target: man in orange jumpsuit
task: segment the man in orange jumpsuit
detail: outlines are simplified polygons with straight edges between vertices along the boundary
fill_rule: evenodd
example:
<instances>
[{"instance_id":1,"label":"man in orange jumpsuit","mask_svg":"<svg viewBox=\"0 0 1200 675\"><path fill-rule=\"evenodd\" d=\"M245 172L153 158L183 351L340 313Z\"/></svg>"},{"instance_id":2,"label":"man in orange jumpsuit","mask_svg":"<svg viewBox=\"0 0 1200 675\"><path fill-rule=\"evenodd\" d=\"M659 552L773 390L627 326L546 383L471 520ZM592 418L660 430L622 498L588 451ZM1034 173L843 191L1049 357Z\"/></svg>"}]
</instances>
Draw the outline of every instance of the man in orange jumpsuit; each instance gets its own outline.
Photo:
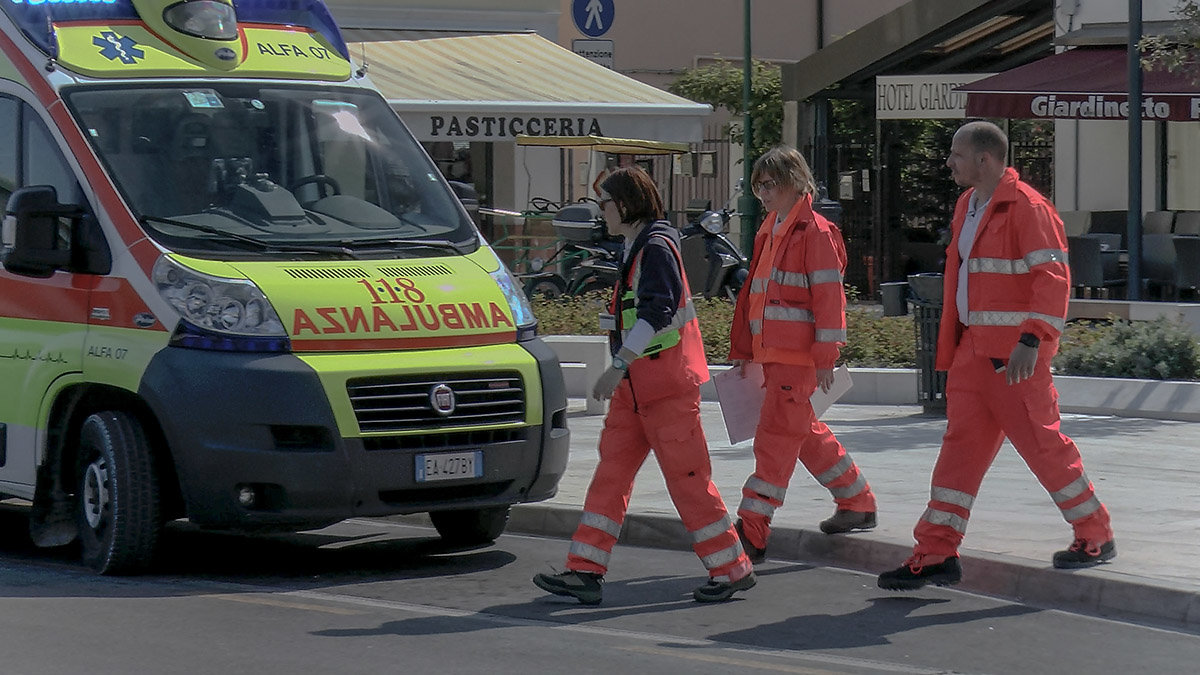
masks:
<instances>
[{"instance_id":1,"label":"man in orange jumpsuit","mask_svg":"<svg viewBox=\"0 0 1200 675\"><path fill-rule=\"evenodd\" d=\"M693 549L709 572L709 582L692 592L696 602L721 602L755 585L756 577L720 495L711 478L711 464L700 416L700 386L709 376L699 325L683 270L678 230L663 219L662 201L649 175L638 167L616 169L602 182L602 210L610 232L626 240L626 254L610 308L615 325L610 333L613 364L601 376L592 390L597 398L613 398L599 442L600 457L586 496L581 522L573 536L566 563L567 572L535 575L536 586L555 595L571 596L586 604L598 604L602 598L601 581L620 533L636 474L653 448L669 492L693 543Z\"/></svg>"},{"instance_id":2,"label":"man in orange jumpsuit","mask_svg":"<svg viewBox=\"0 0 1200 675\"><path fill-rule=\"evenodd\" d=\"M757 160L752 173L752 187L768 213L756 236L750 280L741 288L732 324L730 360L740 368L749 360L762 364L766 391L754 442L755 469L744 485L736 526L752 562L763 561L773 515L783 501L798 459L834 497L836 505L835 515L819 524L827 535L876 526L876 501L864 476L828 427L816 418L809 399L819 385L826 392L833 383L833 368L846 338L844 281L846 255L840 229L811 209L815 188L809 167L801 154L793 148L778 145Z\"/></svg>"},{"instance_id":3,"label":"man in orange jumpsuit","mask_svg":"<svg viewBox=\"0 0 1200 675\"><path fill-rule=\"evenodd\" d=\"M1074 529L1074 543L1052 556L1055 568L1091 567L1116 556L1109 513L1097 498L1074 442L1060 432L1060 415L1049 366L1065 324L1070 286L1064 226L1053 206L1006 165L1008 138L996 125L986 122L969 122L955 133L947 163L957 184L969 189L957 201L947 253L943 309L937 347L936 368L947 371L947 428L933 473L930 502L913 531L916 542L912 556L899 568L879 575L878 586L891 590L912 590L928 584L949 585L962 579L958 551L977 492L1004 439L1008 438Z\"/></svg>"}]
</instances>

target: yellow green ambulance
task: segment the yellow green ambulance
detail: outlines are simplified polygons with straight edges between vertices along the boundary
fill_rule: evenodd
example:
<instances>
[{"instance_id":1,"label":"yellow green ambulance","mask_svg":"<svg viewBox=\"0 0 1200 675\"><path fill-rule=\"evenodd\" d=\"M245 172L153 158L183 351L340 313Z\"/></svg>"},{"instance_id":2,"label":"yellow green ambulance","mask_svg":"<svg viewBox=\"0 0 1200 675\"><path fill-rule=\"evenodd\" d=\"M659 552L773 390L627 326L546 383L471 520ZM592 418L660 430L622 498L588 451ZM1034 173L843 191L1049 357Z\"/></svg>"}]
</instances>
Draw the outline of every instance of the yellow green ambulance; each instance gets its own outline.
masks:
<instances>
[{"instance_id":1,"label":"yellow green ambulance","mask_svg":"<svg viewBox=\"0 0 1200 675\"><path fill-rule=\"evenodd\" d=\"M501 534L512 504L551 498L567 462L566 398L558 361L536 334L536 321L520 288L480 235L436 168L360 70L356 69L335 23L320 0L0 0L0 204L6 204L0 255L0 496L30 500L30 533L42 547L79 542L84 562L101 573L133 573L152 563L163 524L183 517L202 527L254 530L308 530L352 517L427 512L444 539L486 543Z\"/></svg>"}]
</instances>

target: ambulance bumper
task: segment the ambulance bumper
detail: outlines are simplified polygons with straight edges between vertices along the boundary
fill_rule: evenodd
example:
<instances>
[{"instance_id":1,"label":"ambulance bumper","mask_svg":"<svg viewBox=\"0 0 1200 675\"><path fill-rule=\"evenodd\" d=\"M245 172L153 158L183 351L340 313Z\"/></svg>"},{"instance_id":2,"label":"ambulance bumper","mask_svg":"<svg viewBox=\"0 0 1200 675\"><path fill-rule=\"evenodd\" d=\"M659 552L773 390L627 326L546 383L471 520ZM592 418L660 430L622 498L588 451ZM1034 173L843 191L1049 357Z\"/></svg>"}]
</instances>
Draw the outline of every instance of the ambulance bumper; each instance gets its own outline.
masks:
<instances>
[{"instance_id":1,"label":"ambulance bumper","mask_svg":"<svg viewBox=\"0 0 1200 675\"><path fill-rule=\"evenodd\" d=\"M155 357L145 374L139 391L159 420L175 465L187 518L199 525L218 528L295 530L321 527L353 516L378 516L444 510L485 508L552 498L567 464L569 433L566 427L566 397L559 364L552 351L538 339L521 345L535 357L542 375L540 391L530 386L529 396L541 395L545 414L541 425L447 433L359 438L342 437L317 372L293 355L237 354L166 348ZM436 479L418 469L430 454L469 456L479 463L478 476Z\"/></svg>"}]
</instances>

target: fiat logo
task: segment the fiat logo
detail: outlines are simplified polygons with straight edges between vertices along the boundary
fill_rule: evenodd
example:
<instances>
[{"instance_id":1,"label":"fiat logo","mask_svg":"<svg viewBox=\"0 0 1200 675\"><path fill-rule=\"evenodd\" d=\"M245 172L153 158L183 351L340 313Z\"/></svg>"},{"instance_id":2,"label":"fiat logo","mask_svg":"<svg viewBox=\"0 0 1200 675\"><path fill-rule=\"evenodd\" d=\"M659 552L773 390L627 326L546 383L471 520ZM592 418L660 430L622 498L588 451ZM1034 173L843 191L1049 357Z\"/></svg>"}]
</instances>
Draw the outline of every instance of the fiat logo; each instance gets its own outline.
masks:
<instances>
[{"instance_id":1,"label":"fiat logo","mask_svg":"<svg viewBox=\"0 0 1200 675\"><path fill-rule=\"evenodd\" d=\"M431 406L436 413L444 417L450 415L454 412L456 405L456 401L455 394L452 388L443 383L435 386L430 390L429 398Z\"/></svg>"}]
</instances>

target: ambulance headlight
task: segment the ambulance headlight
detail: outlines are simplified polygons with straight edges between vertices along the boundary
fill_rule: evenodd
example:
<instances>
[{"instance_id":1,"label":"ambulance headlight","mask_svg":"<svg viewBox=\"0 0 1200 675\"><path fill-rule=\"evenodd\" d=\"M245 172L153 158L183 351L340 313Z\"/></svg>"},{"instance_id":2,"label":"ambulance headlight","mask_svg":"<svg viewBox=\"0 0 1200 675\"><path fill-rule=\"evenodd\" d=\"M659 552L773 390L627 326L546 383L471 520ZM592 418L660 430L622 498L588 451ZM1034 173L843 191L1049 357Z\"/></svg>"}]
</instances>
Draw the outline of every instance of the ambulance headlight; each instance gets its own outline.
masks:
<instances>
[{"instance_id":1,"label":"ambulance headlight","mask_svg":"<svg viewBox=\"0 0 1200 675\"><path fill-rule=\"evenodd\" d=\"M290 352L290 343L281 320L262 292L250 280L221 278L197 272L163 256L156 263L152 274L155 285L162 297L182 316L171 343L176 346L227 351Z\"/></svg>"},{"instance_id":2,"label":"ambulance headlight","mask_svg":"<svg viewBox=\"0 0 1200 675\"><path fill-rule=\"evenodd\" d=\"M532 340L537 334L537 321L533 314L532 307L520 285L503 263L499 263L499 269L490 273L492 278L500 289L508 302L517 330L517 337L518 341Z\"/></svg>"},{"instance_id":3,"label":"ambulance headlight","mask_svg":"<svg viewBox=\"0 0 1200 675\"><path fill-rule=\"evenodd\" d=\"M212 0L185 0L168 7L163 13L163 19L169 26L182 33L196 37L218 40L235 40L238 36L235 9L229 4Z\"/></svg>"}]
</instances>

